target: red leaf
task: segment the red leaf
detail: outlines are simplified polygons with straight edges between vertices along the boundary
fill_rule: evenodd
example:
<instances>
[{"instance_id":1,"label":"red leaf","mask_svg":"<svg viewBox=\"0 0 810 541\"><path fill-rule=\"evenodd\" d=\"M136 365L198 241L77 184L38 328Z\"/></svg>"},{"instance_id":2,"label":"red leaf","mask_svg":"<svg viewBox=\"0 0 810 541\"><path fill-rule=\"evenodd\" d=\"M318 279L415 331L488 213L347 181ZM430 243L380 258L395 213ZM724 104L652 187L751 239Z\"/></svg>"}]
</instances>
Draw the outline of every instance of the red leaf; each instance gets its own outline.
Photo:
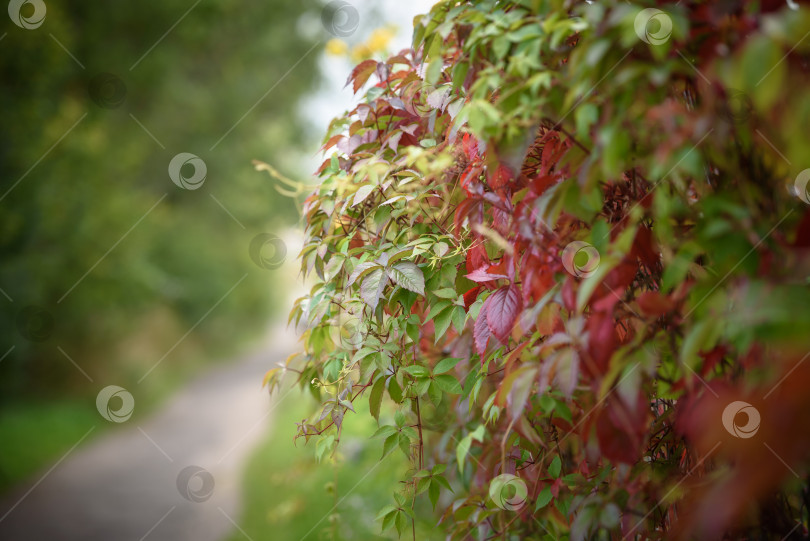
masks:
<instances>
[{"instance_id":1,"label":"red leaf","mask_svg":"<svg viewBox=\"0 0 810 541\"><path fill-rule=\"evenodd\" d=\"M589 333L588 351L596 366L586 365L591 376L596 377L603 374L607 371L609 361L613 353L619 342L618 336L615 329L615 324L611 312L594 312L587 320L586 327Z\"/></svg>"},{"instance_id":2,"label":"red leaf","mask_svg":"<svg viewBox=\"0 0 810 541\"><path fill-rule=\"evenodd\" d=\"M341 133L330 138L324 145L321 150L323 151L327 150L336 144L345 137Z\"/></svg>"},{"instance_id":3,"label":"red leaf","mask_svg":"<svg viewBox=\"0 0 810 541\"><path fill-rule=\"evenodd\" d=\"M482 287L483 286L478 286L473 288L466 292L463 296L465 305L465 309L469 310L469 308L475 301Z\"/></svg>"},{"instance_id":4,"label":"red leaf","mask_svg":"<svg viewBox=\"0 0 810 541\"><path fill-rule=\"evenodd\" d=\"M719 345L708 352L704 353L699 353L699 355L703 360L703 364L700 372L705 376L712 372L715 366L722 361L729 351L728 347L724 345Z\"/></svg>"},{"instance_id":5,"label":"red leaf","mask_svg":"<svg viewBox=\"0 0 810 541\"><path fill-rule=\"evenodd\" d=\"M538 301L549 291L554 284L554 272L536 256L530 256L525 264L521 268L523 285L524 301L531 299Z\"/></svg>"},{"instance_id":6,"label":"red leaf","mask_svg":"<svg viewBox=\"0 0 810 541\"><path fill-rule=\"evenodd\" d=\"M555 479L551 486L551 491L552 495L554 498L558 498L560 489L563 487L563 482L562 477Z\"/></svg>"},{"instance_id":7,"label":"red leaf","mask_svg":"<svg viewBox=\"0 0 810 541\"><path fill-rule=\"evenodd\" d=\"M513 175L505 165L499 164L495 171L489 175L488 181L493 190L497 191L508 185L513 178Z\"/></svg>"},{"instance_id":8,"label":"red leaf","mask_svg":"<svg viewBox=\"0 0 810 541\"><path fill-rule=\"evenodd\" d=\"M656 291L649 291L644 293L637 298L637 302L642 312L645 315L658 317L668 312L674 307L674 303L667 297Z\"/></svg>"},{"instance_id":9,"label":"red leaf","mask_svg":"<svg viewBox=\"0 0 810 541\"><path fill-rule=\"evenodd\" d=\"M377 61L370 59L362 62L355 67L347 80L346 86L347 85L354 80L353 88L355 93L367 82L372 73L374 73L377 68Z\"/></svg>"},{"instance_id":10,"label":"red leaf","mask_svg":"<svg viewBox=\"0 0 810 541\"><path fill-rule=\"evenodd\" d=\"M539 196L543 194L548 188L556 183L560 178L556 175L540 175L531 180L530 189L535 196Z\"/></svg>"},{"instance_id":11,"label":"red leaf","mask_svg":"<svg viewBox=\"0 0 810 541\"><path fill-rule=\"evenodd\" d=\"M331 165L331 158L329 158L324 161L320 167L316 172L317 175L320 175L325 169Z\"/></svg>"},{"instance_id":12,"label":"red leaf","mask_svg":"<svg viewBox=\"0 0 810 541\"><path fill-rule=\"evenodd\" d=\"M479 199L473 198L468 198L461 201L456 209L454 220L454 225L457 236L464 224L464 220L469 217L471 224L481 221L483 216L481 202ZM467 216L474 213L474 216Z\"/></svg>"},{"instance_id":13,"label":"red leaf","mask_svg":"<svg viewBox=\"0 0 810 541\"><path fill-rule=\"evenodd\" d=\"M511 285L497 290L488 297L484 303L482 310L486 309L487 317L487 324L492 332L502 343L506 343L518 314L522 309L522 300L518 286Z\"/></svg>"},{"instance_id":14,"label":"red leaf","mask_svg":"<svg viewBox=\"0 0 810 541\"><path fill-rule=\"evenodd\" d=\"M797 226L796 237L793 244L798 248L810 248L810 210L807 210Z\"/></svg>"},{"instance_id":15,"label":"red leaf","mask_svg":"<svg viewBox=\"0 0 810 541\"><path fill-rule=\"evenodd\" d=\"M476 243L467 251L466 260L466 268L469 270L474 270L489 264L489 259L485 249L481 243Z\"/></svg>"},{"instance_id":16,"label":"red leaf","mask_svg":"<svg viewBox=\"0 0 810 541\"><path fill-rule=\"evenodd\" d=\"M635 237L631 251L631 257L637 257L649 268L654 268L660 259L659 252L654 245L652 233L649 228L643 226L638 229Z\"/></svg>"},{"instance_id":17,"label":"red leaf","mask_svg":"<svg viewBox=\"0 0 810 541\"><path fill-rule=\"evenodd\" d=\"M643 393L640 390L634 404L628 404L617 394L611 395L595 422L598 442L603 456L613 462L632 464L636 463L641 457L649 412L647 402Z\"/></svg>"},{"instance_id":18,"label":"red leaf","mask_svg":"<svg viewBox=\"0 0 810 541\"><path fill-rule=\"evenodd\" d=\"M463 136L462 141L462 145L463 149L469 160L474 160L480 156L478 141L468 133Z\"/></svg>"},{"instance_id":19,"label":"red leaf","mask_svg":"<svg viewBox=\"0 0 810 541\"><path fill-rule=\"evenodd\" d=\"M565 281L562 288L561 293L564 307L568 310L573 312L576 308L576 293L574 289L574 282L573 278L569 276Z\"/></svg>"}]
</instances>

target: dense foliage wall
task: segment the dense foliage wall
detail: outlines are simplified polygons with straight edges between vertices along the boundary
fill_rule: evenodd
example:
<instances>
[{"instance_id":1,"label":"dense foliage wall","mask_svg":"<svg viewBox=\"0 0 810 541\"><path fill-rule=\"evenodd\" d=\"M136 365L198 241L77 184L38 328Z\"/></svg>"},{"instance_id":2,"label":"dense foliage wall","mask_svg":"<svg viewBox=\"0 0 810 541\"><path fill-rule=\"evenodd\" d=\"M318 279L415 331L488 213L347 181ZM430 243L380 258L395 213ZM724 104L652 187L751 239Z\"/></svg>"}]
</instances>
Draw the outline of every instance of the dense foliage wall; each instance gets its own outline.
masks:
<instances>
[{"instance_id":1,"label":"dense foliage wall","mask_svg":"<svg viewBox=\"0 0 810 541\"><path fill-rule=\"evenodd\" d=\"M307 240L301 256L303 271L315 279L311 292L294 307L291 320L305 323L304 351L287 364L323 403L314 416L300 424L299 437L317 440L317 456L331 457L339 446L344 415L369 414L380 420L375 441L384 455L403 452L412 464L380 513L381 526L410 537L411 517L429 499L452 539L798 539L807 536L810 380L809 348L810 163L807 151L810 10L789 1L644 3L543 0L439 1L429 14L415 20L413 47L382 61L366 60L355 68L348 81L362 96L355 108L334 122L323 147L331 154L318 172L321 184L306 202ZM266 380L274 388L282 371L270 371Z\"/></svg>"}]
</instances>

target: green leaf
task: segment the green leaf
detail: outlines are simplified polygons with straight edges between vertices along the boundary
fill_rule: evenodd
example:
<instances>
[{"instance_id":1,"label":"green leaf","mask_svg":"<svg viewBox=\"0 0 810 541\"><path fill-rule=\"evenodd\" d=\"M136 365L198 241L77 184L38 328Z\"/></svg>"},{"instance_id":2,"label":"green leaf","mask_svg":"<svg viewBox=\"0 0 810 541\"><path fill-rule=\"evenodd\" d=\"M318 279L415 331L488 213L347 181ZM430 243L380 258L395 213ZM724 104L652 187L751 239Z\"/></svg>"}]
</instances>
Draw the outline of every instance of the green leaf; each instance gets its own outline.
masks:
<instances>
[{"instance_id":1,"label":"green leaf","mask_svg":"<svg viewBox=\"0 0 810 541\"><path fill-rule=\"evenodd\" d=\"M708 351L713 348L719 336L721 329L721 322L716 319L706 319L695 324L692 328L688 330L682 344L680 354L680 362L688 366L694 370L700 362L699 351Z\"/></svg>"},{"instance_id":2,"label":"green leaf","mask_svg":"<svg viewBox=\"0 0 810 541\"><path fill-rule=\"evenodd\" d=\"M451 492L453 492L453 491L448 481L442 476L437 474L433 476L434 481L440 484L445 487L445 488Z\"/></svg>"},{"instance_id":3,"label":"green leaf","mask_svg":"<svg viewBox=\"0 0 810 541\"><path fill-rule=\"evenodd\" d=\"M396 509L395 507L390 505L387 505L384 507L379 511L377 516L375 520L379 520L386 516L387 515L397 510Z\"/></svg>"},{"instance_id":4,"label":"green leaf","mask_svg":"<svg viewBox=\"0 0 810 541\"><path fill-rule=\"evenodd\" d=\"M399 535L401 536L403 532L407 527L407 519L405 514L401 509L396 515L395 524Z\"/></svg>"},{"instance_id":5,"label":"green leaf","mask_svg":"<svg viewBox=\"0 0 810 541\"><path fill-rule=\"evenodd\" d=\"M419 339L419 327L420 326L408 323L405 328L406 333L411 340L415 343L418 343Z\"/></svg>"},{"instance_id":6,"label":"green leaf","mask_svg":"<svg viewBox=\"0 0 810 541\"><path fill-rule=\"evenodd\" d=\"M434 511L440 495L440 485L436 482L431 482L429 485L429 497L432 504Z\"/></svg>"},{"instance_id":7,"label":"green leaf","mask_svg":"<svg viewBox=\"0 0 810 541\"><path fill-rule=\"evenodd\" d=\"M384 443L383 454L381 460L383 459L394 449L398 442L400 434L398 433L394 433L386 438Z\"/></svg>"},{"instance_id":8,"label":"green leaf","mask_svg":"<svg viewBox=\"0 0 810 541\"><path fill-rule=\"evenodd\" d=\"M425 367L418 365L411 365L401 368L401 370L415 377L430 377L430 371Z\"/></svg>"},{"instance_id":9,"label":"green leaf","mask_svg":"<svg viewBox=\"0 0 810 541\"><path fill-rule=\"evenodd\" d=\"M456 299L458 297L458 293L452 288L442 288L433 292L434 295L440 298L452 300Z\"/></svg>"},{"instance_id":10,"label":"green leaf","mask_svg":"<svg viewBox=\"0 0 810 541\"><path fill-rule=\"evenodd\" d=\"M409 257L414 253L414 247L408 247L403 249L399 249L390 253L390 256L388 260L388 264L392 265L396 262L404 258Z\"/></svg>"},{"instance_id":11,"label":"green leaf","mask_svg":"<svg viewBox=\"0 0 810 541\"><path fill-rule=\"evenodd\" d=\"M458 443L456 450L456 455L459 471L463 473L464 467L464 460L469 451L471 447L472 441L472 436L468 434Z\"/></svg>"},{"instance_id":12,"label":"green leaf","mask_svg":"<svg viewBox=\"0 0 810 541\"><path fill-rule=\"evenodd\" d=\"M400 448L404 454L406 458L410 458L410 439L404 434L400 433L398 439L398 444Z\"/></svg>"},{"instance_id":13,"label":"green leaf","mask_svg":"<svg viewBox=\"0 0 810 541\"><path fill-rule=\"evenodd\" d=\"M463 84L469 70L469 64L466 62L459 62L454 66L453 71L453 86L457 89Z\"/></svg>"},{"instance_id":14,"label":"green leaf","mask_svg":"<svg viewBox=\"0 0 810 541\"><path fill-rule=\"evenodd\" d=\"M394 402L398 403L402 403L402 391L399 385L394 377L390 377L388 388L389 395Z\"/></svg>"},{"instance_id":15,"label":"green leaf","mask_svg":"<svg viewBox=\"0 0 810 541\"><path fill-rule=\"evenodd\" d=\"M324 456L332 450L335 439L334 434L319 440L316 446L316 459L320 462Z\"/></svg>"},{"instance_id":16,"label":"green leaf","mask_svg":"<svg viewBox=\"0 0 810 541\"><path fill-rule=\"evenodd\" d=\"M446 358L437 363L433 369L433 373L437 375L447 372L455 367L461 359L457 358Z\"/></svg>"},{"instance_id":17,"label":"green leaf","mask_svg":"<svg viewBox=\"0 0 810 541\"><path fill-rule=\"evenodd\" d=\"M585 103L576 109L574 114L577 134L579 139L590 140L590 128L598 119L598 114L599 112L597 106L591 103Z\"/></svg>"},{"instance_id":18,"label":"green leaf","mask_svg":"<svg viewBox=\"0 0 810 541\"><path fill-rule=\"evenodd\" d=\"M459 334L463 332L464 327L466 319L466 313L463 307L459 306L454 306L452 310L451 318L454 326Z\"/></svg>"},{"instance_id":19,"label":"green leaf","mask_svg":"<svg viewBox=\"0 0 810 541\"><path fill-rule=\"evenodd\" d=\"M354 282L363 277L370 272L376 268L383 268L378 263L374 262L365 262L357 265L352 272L347 282L347 286L351 286Z\"/></svg>"},{"instance_id":20,"label":"green leaf","mask_svg":"<svg viewBox=\"0 0 810 541\"><path fill-rule=\"evenodd\" d=\"M436 407L441 403L443 395L441 390L436 383L432 380L426 380L430 382L430 385L428 389L428 394L431 400Z\"/></svg>"},{"instance_id":21,"label":"green leaf","mask_svg":"<svg viewBox=\"0 0 810 541\"><path fill-rule=\"evenodd\" d=\"M382 268L377 268L367 275L361 284L360 293L362 299L373 309L375 309L382 295L384 289L388 281L388 277Z\"/></svg>"},{"instance_id":22,"label":"green leaf","mask_svg":"<svg viewBox=\"0 0 810 541\"><path fill-rule=\"evenodd\" d=\"M428 66L425 73L425 80L427 84L431 85L435 85L438 81L441 75L443 67L443 61L441 57L431 60Z\"/></svg>"},{"instance_id":23,"label":"green leaf","mask_svg":"<svg viewBox=\"0 0 810 541\"><path fill-rule=\"evenodd\" d=\"M418 396L422 396L429 391L429 388L432 384L432 380L428 378L418 378L415 383L413 388L416 395Z\"/></svg>"},{"instance_id":24,"label":"green leaf","mask_svg":"<svg viewBox=\"0 0 810 541\"><path fill-rule=\"evenodd\" d=\"M599 138L603 148L601 161L603 173L607 178L615 178L619 177L624 169L626 169L626 161L630 155L631 142L628 132L617 125L610 125L603 128Z\"/></svg>"},{"instance_id":25,"label":"green leaf","mask_svg":"<svg viewBox=\"0 0 810 541\"><path fill-rule=\"evenodd\" d=\"M446 301L441 301L431 306L431 309L428 314L424 321L426 323L432 319L441 312L449 306L451 306L451 303Z\"/></svg>"},{"instance_id":26,"label":"green leaf","mask_svg":"<svg viewBox=\"0 0 810 541\"><path fill-rule=\"evenodd\" d=\"M434 380L439 387L442 390L452 394L456 394L460 395L463 389L458 381L454 376L447 374L435 376Z\"/></svg>"},{"instance_id":27,"label":"green leaf","mask_svg":"<svg viewBox=\"0 0 810 541\"><path fill-rule=\"evenodd\" d=\"M377 379L372 388L369 399L369 406L371 415L377 420L379 421L379 414L383 395L385 388L385 378L384 376Z\"/></svg>"},{"instance_id":28,"label":"green leaf","mask_svg":"<svg viewBox=\"0 0 810 541\"><path fill-rule=\"evenodd\" d=\"M356 362L363 359L369 355L376 353L378 352L375 349L366 347L362 347L352 358L352 363Z\"/></svg>"},{"instance_id":29,"label":"green leaf","mask_svg":"<svg viewBox=\"0 0 810 541\"><path fill-rule=\"evenodd\" d=\"M505 35L502 35L493 40L493 51L495 54L496 59L500 60L504 58L508 52L511 45L508 39Z\"/></svg>"},{"instance_id":30,"label":"green leaf","mask_svg":"<svg viewBox=\"0 0 810 541\"><path fill-rule=\"evenodd\" d=\"M425 285L424 276L421 270L414 263L405 261L396 263L388 270L389 277L399 286L424 296L424 289Z\"/></svg>"},{"instance_id":31,"label":"green leaf","mask_svg":"<svg viewBox=\"0 0 810 541\"><path fill-rule=\"evenodd\" d=\"M548 472L551 477L555 479L559 478L561 471L561 460L559 456L560 455L556 455L550 464L548 468Z\"/></svg>"},{"instance_id":32,"label":"green leaf","mask_svg":"<svg viewBox=\"0 0 810 541\"><path fill-rule=\"evenodd\" d=\"M443 337L452 322L453 306L449 306L437 315L434 321L435 344L440 338Z\"/></svg>"},{"instance_id":33,"label":"green leaf","mask_svg":"<svg viewBox=\"0 0 810 541\"><path fill-rule=\"evenodd\" d=\"M384 518L381 527L382 531L385 531L393 526L395 519L399 512L395 509L394 511L388 513Z\"/></svg>"},{"instance_id":34,"label":"green leaf","mask_svg":"<svg viewBox=\"0 0 810 541\"><path fill-rule=\"evenodd\" d=\"M397 432L397 430L394 426L390 425L384 425L379 427L371 437L372 438L382 436L387 437Z\"/></svg>"},{"instance_id":35,"label":"green leaf","mask_svg":"<svg viewBox=\"0 0 810 541\"><path fill-rule=\"evenodd\" d=\"M537 497L536 501L535 510L538 510L546 506L552 500L553 496L551 490L551 486L545 486L540 492Z\"/></svg>"},{"instance_id":36,"label":"green leaf","mask_svg":"<svg viewBox=\"0 0 810 541\"><path fill-rule=\"evenodd\" d=\"M361 203L372 193L376 186L372 185L364 185L359 188L355 194L351 208Z\"/></svg>"},{"instance_id":37,"label":"green leaf","mask_svg":"<svg viewBox=\"0 0 810 541\"><path fill-rule=\"evenodd\" d=\"M572 413L570 409L564 401L556 401L556 406L555 411L559 417L567 421L569 424L573 424L572 417Z\"/></svg>"}]
</instances>

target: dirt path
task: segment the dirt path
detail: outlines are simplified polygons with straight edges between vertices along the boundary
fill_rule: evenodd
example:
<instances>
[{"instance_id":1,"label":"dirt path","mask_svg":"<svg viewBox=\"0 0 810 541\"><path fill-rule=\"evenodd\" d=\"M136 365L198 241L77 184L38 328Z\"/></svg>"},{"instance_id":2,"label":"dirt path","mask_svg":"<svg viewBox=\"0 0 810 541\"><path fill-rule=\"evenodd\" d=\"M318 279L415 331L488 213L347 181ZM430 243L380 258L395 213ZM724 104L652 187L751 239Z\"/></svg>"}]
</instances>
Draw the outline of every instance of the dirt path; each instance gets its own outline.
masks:
<instances>
[{"instance_id":1,"label":"dirt path","mask_svg":"<svg viewBox=\"0 0 810 541\"><path fill-rule=\"evenodd\" d=\"M294 346L294 338L277 332L271 343L260 352L206 374L175 395L161 411L142 421L130 420L84 447L80 446L50 470L39 475L30 484L0 500L0 540L162 541L220 541L238 528L240 505L240 479L246 459L270 424L272 407L267 393L260 388L263 373L276 362L283 361ZM206 471L187 469L185 479L179 474L190 466L198 466Z\"/></svg>"}]
</instances>

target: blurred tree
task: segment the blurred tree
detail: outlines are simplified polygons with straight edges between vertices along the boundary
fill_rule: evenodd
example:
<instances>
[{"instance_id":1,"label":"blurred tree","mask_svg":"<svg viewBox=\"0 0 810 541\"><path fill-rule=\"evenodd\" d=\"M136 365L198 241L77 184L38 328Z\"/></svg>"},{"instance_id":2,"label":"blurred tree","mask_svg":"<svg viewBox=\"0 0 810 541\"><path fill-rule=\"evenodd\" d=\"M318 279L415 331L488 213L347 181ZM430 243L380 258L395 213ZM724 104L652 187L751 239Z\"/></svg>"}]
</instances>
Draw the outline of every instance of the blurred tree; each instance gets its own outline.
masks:
<instances>
[{"instance_id":1,"label":"blurred tree","mask_svg":"<svg viewBox=\"0 0 810 541\"><path fill-rule=\"evenodd\" d=\"M0 127L0 356L9 352L0 365L0 401L87 381L57 350L69 352L90 375L137 380L157 361L153 351L166 351L191 328L189 340L211 353L261 329L278 294L272 283L278 276L253 264L247 251L252 237L295 220L295 211L250 164L257 157L291 170L305 136L292 105L316 83L317 44L326 39L315 0L274 0L268 4L226 0L93 4L75 1L48 3L45 21L37 29L23 29L6 17L0 24L0 104L4 120ZM184 190L172 183L167 169L172 158L180 152L194 153L206 163L207 177L199 190ZM31 16L34 5L24 4L22 16Z\"/></svg>"}]
</instances>

